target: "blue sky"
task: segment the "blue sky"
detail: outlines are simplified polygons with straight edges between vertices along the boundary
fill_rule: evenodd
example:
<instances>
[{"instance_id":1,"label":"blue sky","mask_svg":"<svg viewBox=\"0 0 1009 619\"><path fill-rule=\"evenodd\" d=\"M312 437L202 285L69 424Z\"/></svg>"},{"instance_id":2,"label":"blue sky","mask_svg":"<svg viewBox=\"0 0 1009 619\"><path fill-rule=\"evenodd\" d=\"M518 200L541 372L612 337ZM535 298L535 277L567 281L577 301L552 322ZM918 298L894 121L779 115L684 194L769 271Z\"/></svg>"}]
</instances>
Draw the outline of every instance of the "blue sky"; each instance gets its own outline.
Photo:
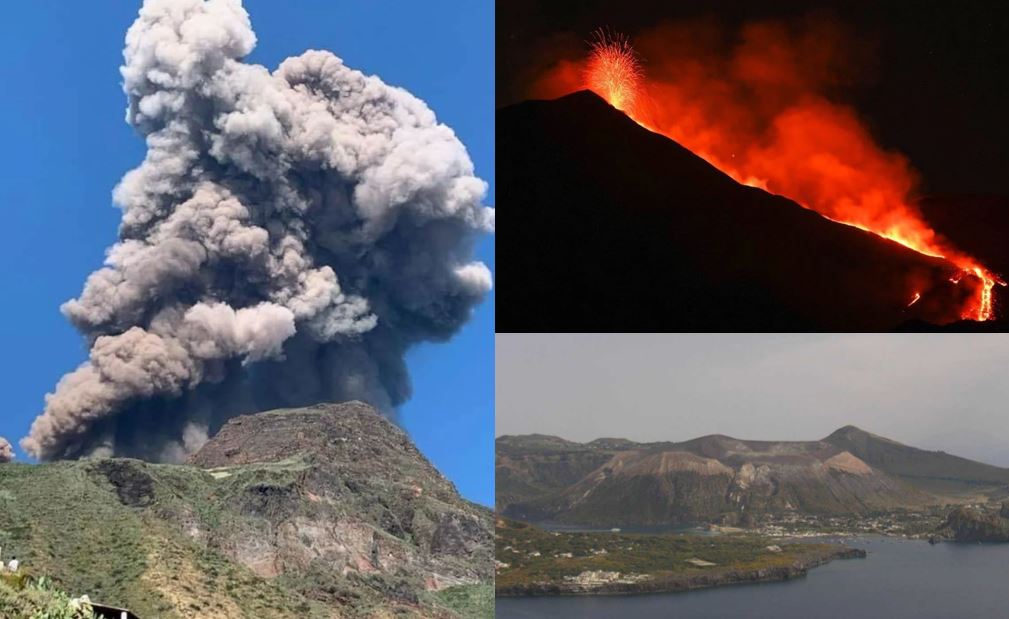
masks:
<instances>
[{"instance_id":1,"label":"blue sky","mask_svg":"<svg viewBox=\"0 0 1009 619\"><path fill-rule=\"evenodd\" d=\"M105 248L115 240L120 213L111 203L111 190L124 172L141 162L144 144L123 121L125 102L118 71L124 33L135 17L139 2L74 2L35 0L9 4L0 25L0 76L5 90L0 102L0 197L7 231L0 246L2 305L0 312L0 373L4 398L0 415L0 434L14 442L26 434L31 421L42 408L43 398L63 373L77 366L86 357L82 340L58 311L60 303L78 294L87 275L101 264ZM452 127L467 146L479 175L492 185L488 203L493 204L493 2L489 0L429 0L425 2L304 0L297 2L245 0L259 41L249 60L273 68L285 58L311 48L330 49L351 66L405 88L426 101L442 121ZM402 409L402 421L422 451L470 499L490 506L493 502L494 366L493 294L451 343L423 345L409 355L415 395ZM493 268L493 238L485 239L478 248L478 256Z\"/></svg>"}]
</instances>

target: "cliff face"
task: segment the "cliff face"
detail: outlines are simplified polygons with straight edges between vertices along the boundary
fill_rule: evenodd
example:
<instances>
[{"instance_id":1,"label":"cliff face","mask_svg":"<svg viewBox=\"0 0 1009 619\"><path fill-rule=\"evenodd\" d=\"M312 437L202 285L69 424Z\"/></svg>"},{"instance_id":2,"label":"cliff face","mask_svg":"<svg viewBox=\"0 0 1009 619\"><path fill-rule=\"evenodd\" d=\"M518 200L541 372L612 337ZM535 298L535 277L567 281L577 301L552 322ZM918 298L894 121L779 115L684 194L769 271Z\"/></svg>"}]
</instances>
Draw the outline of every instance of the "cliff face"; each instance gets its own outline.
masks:
<instances>
[{"instance_id":1,"label":"cliff face","mask_svg":"<svg viewBox=\"0 0 1009 619\"><path fill-rule=\"evenodd\" d=\"M680 443L635 443L607 438L582 445L543 437L501 437L497 450L498 508L502 514L520 519L602 525L656 525L703 521L740 522L755 514L790 511L823 514L855 514L901 507L922 506L935 498L870 465L846 449L825 441L788 442L744 441L725 436L708 436Z\"/></svg>"},{"instance_id":2,"label":"cliff face","mask_svg":"<svg viewBox=\"0 0 1009 619\"><path fill-rule=\"evenodd\" d=\"M462 500L452 485L421 455L403 431L367 405L355 402L337 406L327 405L277 411L232 419L190 461L220 479L261 463L281 464L287 471L249 487L231 499L235 511L247 517L250 529L219 532L215 541L227 555L263 576L291 575L329 580L335 571L406 579L386 592L397 595L421 585L423 590L437 590L453 585L474 584L490 579L493 556L491 521L487 513Z\"/></svg>"},{"instance_id":3,"label":"cliff face","mask_svg":"<svg viewBox=\"0 0 1009 619\"><path fill-rule=\"evenodd\" d=\"M88 593L94 599L134 608L143 616L176 617L293 617L478 616L453 604L481 592L489 598L493 576L492 518L488 510L462 500L453 487L416 449L402 431L369 406L354 402L269 412L233 419L185 465L158 465L127 459L63 462L37 466L9 465L0 466L0 539L6 552L16 552L28 569L53 576L74 594Z\"/></svg>"}]
</instances>

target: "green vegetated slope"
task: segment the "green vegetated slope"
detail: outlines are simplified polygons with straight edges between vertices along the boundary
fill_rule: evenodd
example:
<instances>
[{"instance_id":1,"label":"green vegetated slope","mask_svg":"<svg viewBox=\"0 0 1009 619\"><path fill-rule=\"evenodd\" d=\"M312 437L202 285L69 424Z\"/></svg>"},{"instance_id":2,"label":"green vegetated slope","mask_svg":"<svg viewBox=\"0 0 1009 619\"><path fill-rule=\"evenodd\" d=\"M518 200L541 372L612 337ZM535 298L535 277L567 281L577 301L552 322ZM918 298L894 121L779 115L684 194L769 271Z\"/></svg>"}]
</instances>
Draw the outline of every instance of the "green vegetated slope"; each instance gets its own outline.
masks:
<instances>
[{"instance_id":1,"label":"green vegetated slope","mask_svg":"<svg viewBox=\"0 0 1009 619\"><path fill-rule=\"evenodd\" d=\"M309 600L296 591L261 577L186 534L185 523L173 519L182 511L189 511L211 530L231 526L249 528L240 518L228 518L222 500L252 479L278 479L274 472L253 467L219 486L211 475L186 466L153 465L135 461L98 461L90 462L61 462L38 466L5 464L0 471L0 541L5 553L19 556L26 573L54 576L69 593L89 595L93 600L132 608L142 617L197 616L201 612L233 616L293 616L313 610ZM111 465L119 472L151 483L131 504L124 504L105 476Z\"/></svg>"},{"instance_id":2,"label":"green vegetated slope","mask_svg":"<svg viewBox=\"0 0 1009 619\"><path fill-rule=\"evenodd\" d=\"M50 575L71 595L88 594L92 600L131 608L142 617L468 617L490 594L493 549L490 511L461 500L454 488L416 450L405 434L364 404L352 403L261 414L232 420L193 460L200 465L169 465L119 459L0 466L0 542L4 556L17 555L28 573Z\"/></svg>"},{"instance_id":3,"label":"green vegetated slope","mask_svg":"<svg viewBox=\"0 0 1009 619\"><path fill-rule=\"evenodd\" d=\"M95 619L94 611L87 599L77 599L56 587L49 578L30 579L21 574L16 575L4 574L0 577L0 617L7 619L25 618L38 619Z\"/></svg>"},{"instance_id":4,"label":"green vegetated slope","mask_svg":"<svg viewBox=\"0 0 1009 619\"><path fill-rule=\"evenodd\" d=\"M696 535L653 535L611 532L580 533L547 531L529 524L499 518L497 528L497 589L501 594L532 593L584 593L592 591L592 587L573 587L571 580L587 573L600 572L614 579L624 578L629 582L599 585L604 591L608 585L611 592L629 592L653 590L676 590L750 581L785 579L803 574L806 568L840 556L860 556L859 552L832 544L776 542L770 538L753 535L704 536Z\"/></svg>"},{"instance_id":5,"label":"green vegetated slope","mask_svg":"<svg viewBox=\"0 0 1009 619\"><path fill-rule=\"evenodd\" d=\"M460 617L478 619L493 619L495 615L494 599L495 595L493 583L476 585L452 587L438 592L434 595L439 603L448 607L457 613Z\"/></svg>"}]
</instances>

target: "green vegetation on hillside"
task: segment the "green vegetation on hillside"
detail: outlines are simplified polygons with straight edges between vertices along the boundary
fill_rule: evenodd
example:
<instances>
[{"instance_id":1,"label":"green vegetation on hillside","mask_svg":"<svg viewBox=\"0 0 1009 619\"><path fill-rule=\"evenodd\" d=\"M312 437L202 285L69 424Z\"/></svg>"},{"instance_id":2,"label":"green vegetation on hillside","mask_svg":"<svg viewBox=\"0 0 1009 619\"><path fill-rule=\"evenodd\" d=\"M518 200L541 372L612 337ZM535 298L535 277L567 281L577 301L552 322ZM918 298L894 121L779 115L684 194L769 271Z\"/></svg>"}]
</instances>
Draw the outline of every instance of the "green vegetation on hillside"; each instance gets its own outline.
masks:
<instances>
[{"instance_id":1,"label":"green vegetation on hillside","mask_svg":"<svg viewBox=\"0 0 1009 619\"><path fill-rule=\"evenodd\" d=\"M87 593L94 599L110 599L122 603L133 602L129 584L137 581L147 568L143 527L139 516L121 505L112 493L94 484L85 467L71 463L57 463L42 467L17 464L6 464L0 473L0 542L5 558L16 554L24 568L34 573L51 574L67 589L77 594ZM145 608L152 611L165 601L153 598Z\"/></svg>"},{"instance_id":2,"label":"green vegetation on hillside","mask_svg":"<svg viewBox=\"0 0 1009 619\"><path fill-rule=\"evenodd\" d=\"M437 604L453 611L465 619L493 619L495 615L494 596L494 586L489 584L450 587L438 592L434 596Z\"/></svg>"},{"instance_id":3,"label":"green vegetation on hillside","mask_svg":"<svg viewBox=\"0 0 1009 619\"><path fill-rule=\"evenodd\" d=\"M0 544L5 556L18 555L23 567L32 573L49 574L67 591L109 604L131 608L143 616L175 617L209 613L225 613L238 609L253 616L264 612L275 616L311 616L312 604L295 592L287 591L235 564L217 552L186 536L171 519L183 503L201 514L204 522L216 522L220 526L237 526L225 515L223 495L234 491L231 484L215 481L212 476L192 467L132 462L129 475L146 472L151 476L134 478L134 483L117 489L95 470L103 461L91 462L60 462L39 466L8 464L0 468ZM276 477L253 466L246 474L262 480ZM320 607L316 616L327 616ZM150 511L130 507L152 507Z\"/></svg>"},{"instance_id":4,"label":"green vegetation on hillside","mask_svg":"<svg viewBox=\"0 0 1009 619\"><path fill-rule=\"evenodd\" d=\"M0 577L0 617L7 619L94 619L95 615L87 599L76 599L53 585L52 581L45 577L34 579L23 574L13 575L4 573Z\"/></svg>"},{"instance_id":5,"label":"green vegetation on hillside","mask_svg":"<svg viewBox=\"0 0 1009 619\"><path fill-rule=\"evenodd\" d=\"M233 419L185 465L156 464L121 458L64 461L36 465L0 464L0 545L4 560L15 554L26 573L49 575L60 590L104 604L129 608L144 618L169 619L215 617L297 619L411 618L454 619L492 614L493 520L490 511L462 500L450 482L426 461L404 433L373 409L359 402L270 412Z\"/></svg>"},{"instance_id":6,"label":"green vegetation on hillside","mask_svg":"<svg viewBox=\"0 0 1009 619\"><path fill-rule=\"evenodd\" d=\"M195 467L120 460L61 462L43 465L6 464L0 467L0 543L5 557L17 556L30 573L51 574L61 587L75 595L87 594L94 601L130 608L143 617L247 616L252 617L330 617L334 606L319 600L331 600L355 615L366 616L388 604L386 592L401 596L410 605L409 591L423 591L423 584L401 575L372 574L343 576L321 565L302 574L264 579L205 543L206 536L222 533L251 540L268 534L259 516L277 516L277 510L315 509L315 503L297 504L291 497L309 467L301 457L294 457L279 463L260 463L207 471ZM461 610L459 616L483 616L492 598L489 584L484 590L461 588L426 598L431 607ZM381 508L380 504L349 500L343 509L361 515Z\"/></svg>"},{"instance_id":7,"label":"green vegetation on hillside","mask_svg":"<svg viewBox=\"0 0 1009 619\"><path fill-rule=\"evenodd\" d=\"M496 585L499 590L536 583L562 583L567 578L591 571L618 572L623 575L648 575L654 580L718 570L753 571L771 568L790 568L798 559L821 554L829 554L836 546L829 544L803 543L782 543L769 538L753 535L706 536L673 534L661 535L604 532L582 533L563 533L546 531L524 523L499 519L496 546L499 564ZM714 564L707 567L698 567L692 559Z\"/></svg>"}]
</instances>

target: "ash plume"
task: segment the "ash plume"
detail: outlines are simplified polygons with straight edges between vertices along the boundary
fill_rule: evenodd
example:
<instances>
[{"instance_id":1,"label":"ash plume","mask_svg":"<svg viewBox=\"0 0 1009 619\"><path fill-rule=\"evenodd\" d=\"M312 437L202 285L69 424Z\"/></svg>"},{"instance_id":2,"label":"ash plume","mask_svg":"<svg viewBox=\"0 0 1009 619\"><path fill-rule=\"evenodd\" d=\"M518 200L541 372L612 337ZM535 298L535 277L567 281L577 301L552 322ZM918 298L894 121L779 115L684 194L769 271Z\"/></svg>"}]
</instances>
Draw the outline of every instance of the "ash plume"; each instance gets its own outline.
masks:
<instances>
[{"instance_id":1,"label":"ash plume","mask_svg":"<svg viewBox=\"0 0 1009 619\"><path fill-rule=\"evenodd\" d=\"M13 451L12 446L6 438L0 437L0 463L10 462L15 458Z\"/></svg>"},{"instance_id":2,"label":"ash plume","mask_svg":"<svg viewBox=\"0 0 1009 619\"><path fill-rule=\"evenodd\" d=\"M147 158L120 181L112 196L123 212L118 242L109 249L104 266L89 276L80 295L62 306L62 311L86 338L90 351L87 361L60 380L21 446L40 460L114 454L169 461L183 459L231 415L327 400L361 399L390 412L411 393L403 354L415 342L449 339L491 288L490 269L471 258L474 239L493 230L494 210L482 205L487 185L476 176L464 146L422 101L403 90L349 68L329 51L309 51L286 60L274 71L243 61L256 44L250 21L239 0L146 0L126 37L122 75L128 102L126 120L147 140Z\"/></svg>"}]
</instances>

